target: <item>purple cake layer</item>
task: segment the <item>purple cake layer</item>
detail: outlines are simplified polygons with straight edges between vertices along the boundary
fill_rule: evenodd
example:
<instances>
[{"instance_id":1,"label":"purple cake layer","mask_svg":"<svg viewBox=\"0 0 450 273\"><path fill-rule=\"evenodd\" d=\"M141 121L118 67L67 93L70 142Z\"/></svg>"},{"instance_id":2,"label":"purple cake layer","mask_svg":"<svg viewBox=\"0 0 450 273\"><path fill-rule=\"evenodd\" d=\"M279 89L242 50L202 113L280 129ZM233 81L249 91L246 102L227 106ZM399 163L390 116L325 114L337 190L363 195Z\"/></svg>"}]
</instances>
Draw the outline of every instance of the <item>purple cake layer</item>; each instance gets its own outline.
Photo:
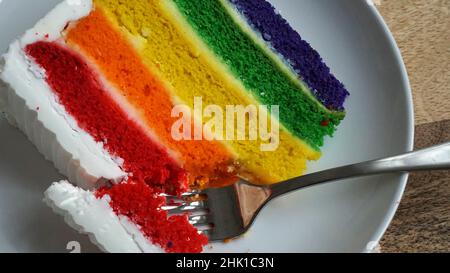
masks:
<instances>
[{"instance_id":1,"label":"purple cake layer","mask_svg":"<svg viewBox=\"0 0 450 273\"><path fill-rule=\"evenodd\" d=\"M349 93L341 82L330 72L330 68L324 63L320 55L305 41L301 37L275 9L271 4L264 0L228 0L243 16L252 27L256 31L260 32L264 40L275 50L289 63L299 76L308 86L312 91L314 95L323 105L332 110L344 110L344 102Z\"/></svg>"}]
</instances>

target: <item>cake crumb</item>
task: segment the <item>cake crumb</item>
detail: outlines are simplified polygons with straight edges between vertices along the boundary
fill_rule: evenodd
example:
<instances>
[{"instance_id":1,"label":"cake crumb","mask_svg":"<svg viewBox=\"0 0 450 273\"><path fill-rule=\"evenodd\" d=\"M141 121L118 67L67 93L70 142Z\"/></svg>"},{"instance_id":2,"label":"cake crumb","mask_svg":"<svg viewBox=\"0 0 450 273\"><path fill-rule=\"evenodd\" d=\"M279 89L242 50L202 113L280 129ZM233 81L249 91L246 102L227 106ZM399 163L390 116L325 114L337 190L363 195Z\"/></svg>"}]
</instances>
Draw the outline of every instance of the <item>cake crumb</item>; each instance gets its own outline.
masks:
<instances>
[{"instance_id":1,"label":"cake crumb","mask_svg":"<svg viewBox=\"0 0 450 273\"><path fill-rule=\"evenodd\" d=\"M330 123L330 121L328 120L325 120L321 121L320 125L324 127L328 127Z\"/></svg>"}]
</instances>

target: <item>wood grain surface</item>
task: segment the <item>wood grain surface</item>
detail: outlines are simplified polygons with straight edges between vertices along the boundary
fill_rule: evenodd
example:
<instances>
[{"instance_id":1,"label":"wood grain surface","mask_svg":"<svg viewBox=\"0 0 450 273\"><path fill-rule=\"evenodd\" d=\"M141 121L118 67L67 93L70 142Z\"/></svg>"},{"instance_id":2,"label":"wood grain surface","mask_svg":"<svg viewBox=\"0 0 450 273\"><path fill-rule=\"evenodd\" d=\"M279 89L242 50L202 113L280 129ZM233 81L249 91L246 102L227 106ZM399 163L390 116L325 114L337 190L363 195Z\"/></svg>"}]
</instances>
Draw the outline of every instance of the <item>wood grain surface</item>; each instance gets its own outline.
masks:
<instances>
[{"instance_id":1,"label":"wood grain surface","mask_svg":"<svg viewBox=\"0 0 450 273\"><path fill-rule=\"evenodd\" d=\"M450 119L450 0L377 0L375 3L388 24L401 50L408 72L413 92L416 120L417 125L441 120Z\"/></svg>"},{"instance_id":2,"label":"wood grain surface","mask_svg":"<svg viewBox=\"0 0 450 273\"><path fill-rule=\"evenodd\" d=\"M395 217L381 242L381 251L386 252L450 252L450 171L436 171L430 172L414 173L410 175L406 191ZM427 147L444 142L450 141L450 120L436 122L420 125L416 127L416 135L415 148L418 149Z\"/></svg>"},{"instance_id":3,"label":"wood grain surface","mask_svg":"<svg viewBox=\"0 0 450 273\"><path fill-rule=\"evenodd\" d=\"M413 92L415 111L416 128L415 143L417 148L425 147L446 141L450 141L450 0L373 0L388 24L401 50L408 72ZM450 171L411 174L405 194L398 211L392 223L381 242L381 252L450 252Z\"/></svg>"}]
</instances>

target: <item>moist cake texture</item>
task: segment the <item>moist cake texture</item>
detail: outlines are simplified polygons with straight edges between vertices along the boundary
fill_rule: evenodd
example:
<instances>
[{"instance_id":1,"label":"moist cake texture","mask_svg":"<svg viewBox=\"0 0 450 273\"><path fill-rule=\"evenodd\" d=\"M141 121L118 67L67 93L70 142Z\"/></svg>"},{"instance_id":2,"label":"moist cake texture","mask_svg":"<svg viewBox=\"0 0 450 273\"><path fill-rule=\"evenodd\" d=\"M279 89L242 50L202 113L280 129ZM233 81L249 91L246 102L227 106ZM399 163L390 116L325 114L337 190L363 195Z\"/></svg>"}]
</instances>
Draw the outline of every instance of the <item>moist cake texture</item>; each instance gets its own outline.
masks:
<instances>
[{"instance_id":1,"label":"moist cake texture","mask_svg":"<svg viewBox=\"0 0 450 273\"><path fill-rule=\"evenodd\" d=\"M5 55L0 77L9 87L0 91L0 105L13 123L23 130L46 157L79 188L66 182L55 183L46 191L46 201L57 212L63 214L71 225L90 236L103 250L110 252L201 252L208 239L188 222L188 215L170 215L160 208L165 204L164 194L179 195L189 190L230 185L243 178L257 184L271 184L304 174L307 161L319 159L325 137L331 137L345 116L344 101L349 94L342 83L335 77L320 56L289 24L272 5L264 0L217 0L203 1L181 0L66 0L60 4L17 41L13 42ZM233 124L233 138L220 131L212 137L201 131L199 140L176 139L173 135L173 125L180 120L189 124L188 132L197 132L212 119L201 116L210 104L225 109L231 105L266 105L261 111L269 120L267 129L279 128L277 135L249 140L249 134ZM190 115L176 116L172 111L181 104L193 110ZM253 126L250 113L244 116L245 128ZM276 148L272 150L260 149L265 145L273 144L276 138ZM199 97L201 99L200 112L195 111ZM279 107L279 114L272 111L274 105ZM224 115L219 118L224 124L228 121ZM237 137L241 132L245 139Z\"/></svg>"}]
</instances>

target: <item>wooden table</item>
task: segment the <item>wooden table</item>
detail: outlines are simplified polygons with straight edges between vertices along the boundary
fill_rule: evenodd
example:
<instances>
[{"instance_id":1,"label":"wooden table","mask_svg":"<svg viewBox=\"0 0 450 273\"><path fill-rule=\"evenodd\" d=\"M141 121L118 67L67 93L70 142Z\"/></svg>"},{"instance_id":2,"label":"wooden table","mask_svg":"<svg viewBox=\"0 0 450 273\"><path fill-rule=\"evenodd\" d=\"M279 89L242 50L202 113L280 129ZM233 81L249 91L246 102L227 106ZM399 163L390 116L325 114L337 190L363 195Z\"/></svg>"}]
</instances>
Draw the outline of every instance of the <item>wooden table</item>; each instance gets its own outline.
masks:
<instances>
[{"instance_id":1,"label":"wooden table","mask_svg":"<svg viewBox=\"0 0 450 273\"><path fill-rule=\"evenodd\" d=\"M450 141L450 0L373 0L387 22L397 41L405 61L412 86L415 111L416 128L415 143L416 147L424 147L446 141ZM386 252L426 252L433 251L450 252L450 171L415 174L411 175L405 194L395 218L381 242L381 251Z\"/></svg>"}]
</instances>

